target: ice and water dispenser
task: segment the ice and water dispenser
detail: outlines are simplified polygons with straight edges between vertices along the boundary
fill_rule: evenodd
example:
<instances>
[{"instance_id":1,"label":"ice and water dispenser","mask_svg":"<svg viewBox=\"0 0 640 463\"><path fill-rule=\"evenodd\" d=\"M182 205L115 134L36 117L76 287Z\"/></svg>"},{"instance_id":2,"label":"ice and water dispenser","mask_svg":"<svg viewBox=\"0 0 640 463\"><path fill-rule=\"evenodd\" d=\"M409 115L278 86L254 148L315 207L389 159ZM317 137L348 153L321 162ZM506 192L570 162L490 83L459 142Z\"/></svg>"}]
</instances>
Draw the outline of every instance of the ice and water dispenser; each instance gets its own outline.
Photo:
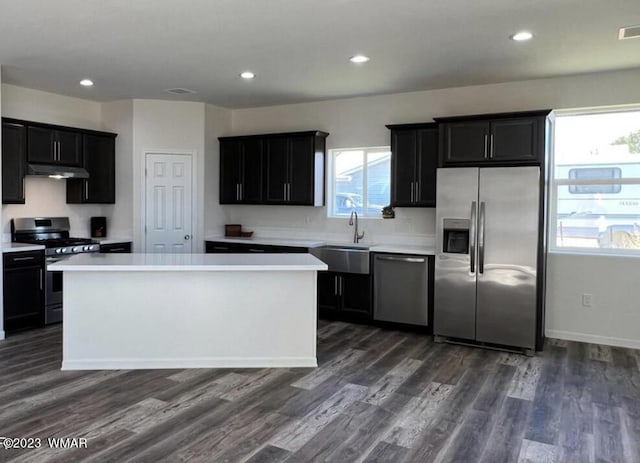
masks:
<instances>
[{"instance_id":1,"label":"ice and water dispenser","mask_svg":"<svg viewBox=\"0 0 640 463\"><path fill-rule=\"evenodd\" d=\"M465 254L469 254L469 240L470 220L466 219L445 219L443 221L443 242L442 244L444 253Z\"/></svg>"}]
</instances>

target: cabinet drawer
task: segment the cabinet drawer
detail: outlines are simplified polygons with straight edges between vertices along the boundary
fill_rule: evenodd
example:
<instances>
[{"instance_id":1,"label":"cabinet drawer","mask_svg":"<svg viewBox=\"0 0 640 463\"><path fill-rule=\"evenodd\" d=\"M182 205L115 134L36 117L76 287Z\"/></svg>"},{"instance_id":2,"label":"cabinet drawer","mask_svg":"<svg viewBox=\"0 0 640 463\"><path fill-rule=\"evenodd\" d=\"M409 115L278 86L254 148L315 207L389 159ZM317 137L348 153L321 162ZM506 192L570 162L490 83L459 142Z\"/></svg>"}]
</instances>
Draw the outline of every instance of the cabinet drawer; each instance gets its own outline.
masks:
<instances>
[{"instance_id":1,"label":"cabinet drawer","mask_svg":"<svg viewBox=\"0 0 640 463\"><path fill-rule=\"evenodd\" d=\"M44 259L44 251L27 251L23 252L3 253L3 260L4 268L11 268L43 265Z\"/></svg>"},{"instance_id":2,"label":"cabinet drawer","mask_svg":"<svg viewBox=\"0 0 640 463\"><path fill-rule=\"evenodd\" d=\"M101 245L100 250L101 253L131 253L131 249L132 243L130 242L124 242L122 243L117 243Z\"/></svg>"}]
</instances>

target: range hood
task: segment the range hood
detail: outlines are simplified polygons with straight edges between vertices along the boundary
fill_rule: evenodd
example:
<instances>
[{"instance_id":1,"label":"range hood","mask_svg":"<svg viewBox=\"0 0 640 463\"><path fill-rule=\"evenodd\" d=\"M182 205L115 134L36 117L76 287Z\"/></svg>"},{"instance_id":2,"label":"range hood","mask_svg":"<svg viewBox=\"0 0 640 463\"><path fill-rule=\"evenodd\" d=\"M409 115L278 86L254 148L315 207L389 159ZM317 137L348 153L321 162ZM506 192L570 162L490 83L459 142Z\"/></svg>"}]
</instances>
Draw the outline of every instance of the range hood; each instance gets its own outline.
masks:
<instances>
[{"instance_id":1,"label":"range hood","mask_svg":"<svg viewBox=\"0 0 640 463\"><path fill-rule=\"evenodd\" d=\"M88 171L80 167L66 166L47 164L38 164L28 163L27 175L40 176L44 176L58 179L75 178L89 178L89 175Z\"/></svg>"}]
</instances>

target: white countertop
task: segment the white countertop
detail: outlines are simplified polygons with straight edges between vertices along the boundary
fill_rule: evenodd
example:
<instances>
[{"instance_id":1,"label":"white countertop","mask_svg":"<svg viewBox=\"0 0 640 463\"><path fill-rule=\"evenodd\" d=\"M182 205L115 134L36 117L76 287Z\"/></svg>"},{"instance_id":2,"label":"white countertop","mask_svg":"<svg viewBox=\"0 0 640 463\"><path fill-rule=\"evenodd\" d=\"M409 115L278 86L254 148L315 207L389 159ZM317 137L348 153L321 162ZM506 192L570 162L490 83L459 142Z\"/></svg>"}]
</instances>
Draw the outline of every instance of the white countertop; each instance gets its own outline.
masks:
<instances>
[{"instance_id":1,"label":"white countertop","mask_svg":"<svg viewBox=\"0 0 640 463\"><path fill-rule=\"evenodd\" d=\"M395 244L367 243L360 243L356 245L350 242L340 242L316 240L307 240L280 238L234 238L217 236L219 237L208 237L206 241L249 244L264 245L287 246L311 248L319 247L327 245L361 246L368 249L372 252L383 252L405 254L428 255L435 255L435 248L430 246Z\"/></svg>"},{"instance_id":2,"label":"white countertop","mask_svg":"<svg viewBox=\"0 0 640 463\"><path fill-rule=\"evenodd\" d=\"M130 238L122 237L106 237L104 238L92 238L96 241L103 245L112 244L128 243L133 242L133 239L129 237Z\"/></svg>"},{"instance_id":3,"label":"white countertop","mask_svg":"<svg viewBox=\"0 0 640 463\"><path fill-rule=\"evenodd\" d=\"M86 253L71 256L70 258L49 265L47 270L64 271L98 272L111 271L123 272L128 271L152 272L185 271L225 271L316 271L327 270L328 266L315 257L308 254L160 254L112 254Z\"/></svg>"},{"instance_id":4,"label":"white countertop","mask_svg":"<svg viewBox=\"0 0 640 463\"><path fill-rule=\"evenodd\" d=\"M404 245L397 245L393 244L385 245L381 244L379 245L374 245L370 247L370 252L378 252L393 253L404 254L427 255L435 255L435 248L432 246Z\"/></svg>"},{"instance_id":5,"label":"white countertop","mask_svg":"<svg viewBox=\"0 0 640 463\"><path fill-rule=\"evenodd\" d=\"M4 242L2 245L2 253L20 252L42 250L46 249L44 245L29 244L25 243L8 242Z\"/></svg>"}]
</instances>

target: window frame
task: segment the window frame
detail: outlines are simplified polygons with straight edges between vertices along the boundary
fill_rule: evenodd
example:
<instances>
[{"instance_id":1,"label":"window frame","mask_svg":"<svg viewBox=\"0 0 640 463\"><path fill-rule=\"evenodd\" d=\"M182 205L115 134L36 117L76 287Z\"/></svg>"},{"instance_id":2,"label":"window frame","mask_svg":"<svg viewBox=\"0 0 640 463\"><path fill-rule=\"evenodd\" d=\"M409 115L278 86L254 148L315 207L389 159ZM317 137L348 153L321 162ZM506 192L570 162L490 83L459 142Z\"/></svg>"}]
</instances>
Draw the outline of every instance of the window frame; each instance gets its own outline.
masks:
<instances>
[{"instance_id":1,"label":"window frame","mask_svg":"<svg viewBox=\"0 0 640 463\"><path fill-rule=\"evenodd\" d=\"M614 178L598 180L582 179L571 179L568 171L566 179L556 179L555 135L557 131L556 123L558 119L566 117L611 114L629 112L640 112L640 105L626 105L621 107L605 107L571 110L554 110L554 117L549 144L550 150L548 161L547 174L548 207L547 216L548 228L547 226L548 253L555 254L588 255L618 257L640 258L640 249L626 248L608 248L577 246L557 246L558 226L558 186L569 186L608 185L620 187L620 191L623 185L640 185L640 177ZM621 163L611 162L618 169ZM600 194L617 194L619 191L609 192Z\"/></svg>"},{"instance_id":2,"label":"window frame","mask_svg":"<svg viewBox=\"0 0 640 463\"><path fill-rule=\"evenodd\" d=\"M367 195L368 191L368 168L365 167L368 165L368 157L370 153L379 153L383 152L391 154L391 146L380 146L355 147L347 148L333 148L328 150L328 162L327 171L329 174L327 180L327 218L340 219L349 218L349 214L336 214L335 209L336 179L336 175L335 168L336 164L335 160L336 154L343 152L356 151L363 151L362 202L362 213L358 213L358 218L369 219L383 219L381 212L375 215L367 214L367 209L368 199ZM391 183L391 172L389 175L389 190Z\"/></svg>"}]
</instances>

